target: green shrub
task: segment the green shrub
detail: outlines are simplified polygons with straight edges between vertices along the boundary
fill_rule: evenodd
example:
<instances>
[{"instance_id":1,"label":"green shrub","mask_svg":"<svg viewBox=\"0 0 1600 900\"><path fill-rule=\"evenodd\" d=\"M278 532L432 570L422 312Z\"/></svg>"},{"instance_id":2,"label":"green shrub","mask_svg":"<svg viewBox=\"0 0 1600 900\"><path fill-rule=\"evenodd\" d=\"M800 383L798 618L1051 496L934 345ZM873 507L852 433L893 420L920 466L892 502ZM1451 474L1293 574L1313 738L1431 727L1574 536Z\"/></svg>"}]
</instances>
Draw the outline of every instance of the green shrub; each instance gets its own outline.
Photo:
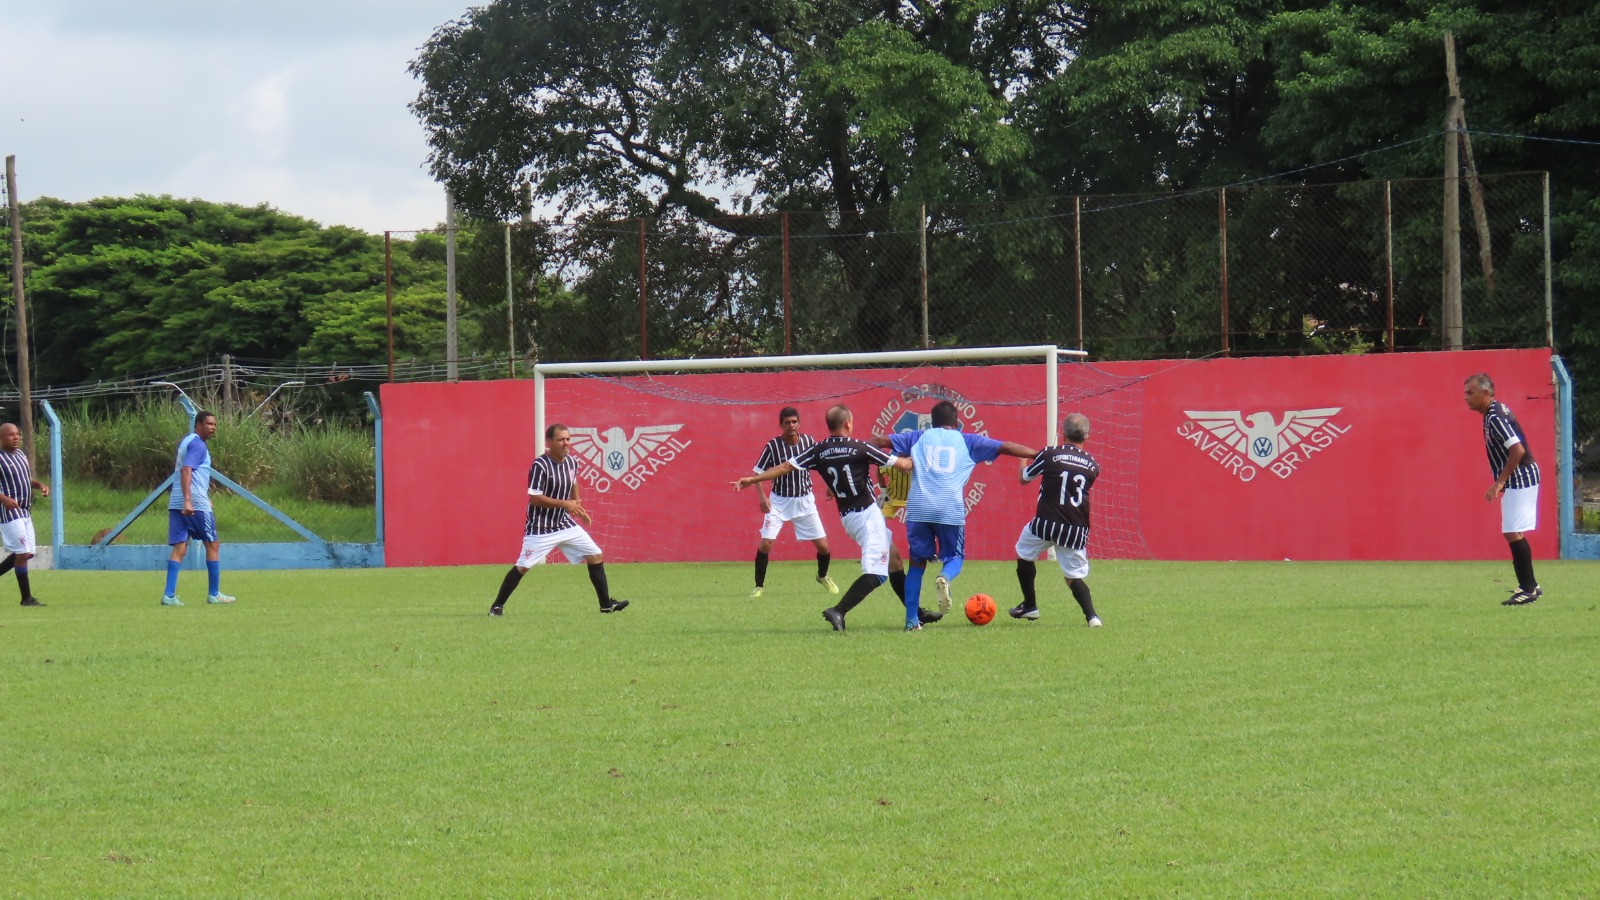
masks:
<instances>
[{"instance_id":1,"label":"green shrub","mask_svg":"<svg viewBox=\"0 0 1600 900\"><path fill-rule=\"evenodd\" d=\"M308 426L279 426L235 412L218 413L218 431L209 444L216 470L255 492L274 486L284 495L316 501L361 505L372 504L374 489L374 451L369 430L337 421ZM110 411L83 408L58 410L63 429L62 462L65 477L92 481L112 488L151 491L174 471L176 445L188 431L188 416L176 403L144 402Z\"/></svg>"}]
</instances>

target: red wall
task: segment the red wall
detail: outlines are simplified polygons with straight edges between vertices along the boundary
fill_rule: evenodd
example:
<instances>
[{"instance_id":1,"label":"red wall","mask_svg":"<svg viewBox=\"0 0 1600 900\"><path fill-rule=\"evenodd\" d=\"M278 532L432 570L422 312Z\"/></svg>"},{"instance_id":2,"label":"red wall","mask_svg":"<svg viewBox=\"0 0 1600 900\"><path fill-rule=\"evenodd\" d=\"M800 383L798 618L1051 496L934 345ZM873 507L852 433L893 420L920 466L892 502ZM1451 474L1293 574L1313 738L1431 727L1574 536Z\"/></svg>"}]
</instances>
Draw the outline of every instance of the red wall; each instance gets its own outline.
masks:
<instances>
[{"instance_id":1,"label":"red wall","mask_svg":"<svg viewBox=\"0 0 1600 900\"><path fill-rule=\"evenodd\" d=\"M1472 559L1504 556L1497 506L1482 499L1491 481L1482 445L1481 418L1464 406L1460 384L1471 373L1486 370L1523 424L1545 475L1534 554L1555 556L1554 409L1548 350L1111 363L1061 369L1062 411L1083 410L1095 424L1090 446L1106 470L1095 489L1093 555L1193 559ZM1044 436L1042 368L1036 364L920 370L693 375L619 379L547 379L547 416L572 428L596 538L613 561L746 560L752 555L759 516L752 494L734 495L727 482L749 472L783 405L798 406L807 431L821 438L826 407L842 400L855 412L857 436L888 431L904 414L926 413L934 403L919 388L958 398L966 428L1036 447ZM395 566L510 563L519 545L528 463L543 447L533 434L531 381L384 385L386 561ZM1015 459L978 467L970 481L968 551L974 559L1010 559L1017 532L1031 513L1037 487L1017 484ZM1268 437L1269 465L1233 449L1207 425L1223 430L1237 412L1253 438ZM854 556L830 502L820 502L839 560ZM773 556L803 559L812 551L785 534ZM1289 412L1323 410L1296 429ZM1284 434L1304 436L1291 447Z\"/></svg>"}]
</instances>

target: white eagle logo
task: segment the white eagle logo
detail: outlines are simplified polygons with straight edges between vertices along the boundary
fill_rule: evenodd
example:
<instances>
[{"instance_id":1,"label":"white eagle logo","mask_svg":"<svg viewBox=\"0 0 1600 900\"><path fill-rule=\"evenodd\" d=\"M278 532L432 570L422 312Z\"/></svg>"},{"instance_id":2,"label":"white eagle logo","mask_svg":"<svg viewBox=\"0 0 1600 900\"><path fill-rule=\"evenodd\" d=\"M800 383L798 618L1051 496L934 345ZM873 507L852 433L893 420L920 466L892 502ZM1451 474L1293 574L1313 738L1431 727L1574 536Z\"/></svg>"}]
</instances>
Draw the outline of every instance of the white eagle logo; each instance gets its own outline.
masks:
<instances>
[{"instance_id":1,"label":"white eagle logo","mask_svg":"<svg viewBox=\"0 0 1600 900\"><path fill-rule=\"evenodd\" d=\"M595 428L569 428L570 450L579 454L583 459L602 468L611 478L616 478L661 445L682 428L682 424L644 426L633 429L631 436L626 435L621 427L612 426L603 432Z\"/></svg>"},{"instance_id":2,"label":"white eagle logo","mask_svg":"<svg viewBox=\"0 0 1600 900\"><path fill-rule=\"evenodd\" d=\"M1297 444L1343 409L1336 407L1285 412L1281 422L1277 421L1272 413L1265 411L1255 412L1246 417L1239 411L1185 411L1185 415L1236 451L1244 454L1256 464L1262 466L1268 465L1285 451Z\"/></svg>"}]
</instances>

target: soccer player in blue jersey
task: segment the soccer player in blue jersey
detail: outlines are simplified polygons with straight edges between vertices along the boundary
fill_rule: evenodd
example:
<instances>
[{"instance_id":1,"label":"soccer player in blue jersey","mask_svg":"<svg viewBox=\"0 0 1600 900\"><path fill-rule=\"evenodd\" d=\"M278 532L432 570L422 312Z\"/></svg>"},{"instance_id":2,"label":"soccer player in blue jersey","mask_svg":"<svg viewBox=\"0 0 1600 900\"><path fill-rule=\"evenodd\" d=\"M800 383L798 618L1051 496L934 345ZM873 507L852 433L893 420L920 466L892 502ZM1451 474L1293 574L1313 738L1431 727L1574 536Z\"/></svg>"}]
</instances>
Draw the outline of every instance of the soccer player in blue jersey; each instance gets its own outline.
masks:
<instances>
[{"instance_id":1,"label":"soccer player in blue jersey","mask_svg":"<svg viewBox=\"0 0 1600 900\"><path fill-rule=\"evenodd\" d=\"M209 487L213 470L207 442L215 435L217 427L215 414L202 410L197 413L193 431L179 443L176 454L173 485L169 493L169 542L171 550L167 567L166 589L161 601L162 606L182 606L176 592L179 571L191 539L201 541L205 546L208 581L207 604L232 604L236 599L220 591L220 544L209 494Z\"/></svg>"},{"instance_id":2,"label":"soccer player in blue jersey","mask_svg":"<svg viewBox=\"0 0 1600 900\"><path fill-rule=\"evenodd\" d=\"M914 470L906 505L907 533L911 566L906 579L906 630L918 630L921 626L917 613L924 571L929 560L941 560L941 571L935 582L939 614L948 613L952 605L951 586L964 564L965 494L967 480L978 462L992 461L1002 454L1032 460L1037 451L1019 444L961 431L957 409L953 402L942 400L933 407L929 430L899 432L887 437L875 437L873 441L913 460Z\"/></svg>"},{"instance_id":3,"label":"soccer player in blue jersey","mask_svg":"<svg viewBox=\"0 0 1600 900\"><path fill-rule=\"evenodd\" d=\"M39 607L45 605L31 594L28 565L36 550L36 539L30 512L33 491L37 490L41 496L49 497L49 488L34 477L27 454L20 449L22 441L20 430L14 423L0 424L0 540L7 555L0 562L0 576L14 569L21 595L21 607Z\"/></svg>"}]
</instances>

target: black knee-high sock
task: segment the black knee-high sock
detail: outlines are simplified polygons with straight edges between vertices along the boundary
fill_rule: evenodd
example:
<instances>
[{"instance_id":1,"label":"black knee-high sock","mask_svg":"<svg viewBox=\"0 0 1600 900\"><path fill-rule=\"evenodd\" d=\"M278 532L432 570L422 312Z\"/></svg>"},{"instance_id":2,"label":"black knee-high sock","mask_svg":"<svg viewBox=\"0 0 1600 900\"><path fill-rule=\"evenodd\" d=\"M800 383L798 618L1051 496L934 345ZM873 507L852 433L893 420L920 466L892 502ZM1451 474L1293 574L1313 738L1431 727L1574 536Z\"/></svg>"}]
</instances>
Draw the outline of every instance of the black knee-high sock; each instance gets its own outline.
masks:
<instances>
[{"instance_id":1,"label":"black knee-high sock","mask_svg":"<svg viewBox=\"0 0 1600 900\"><path fill-rule=\"evenodd\" d=\"M15 566L15 572L21 594L21 599L26 600L32 597L31 592L28 569L24 566Z\"/></svg>"},{"instance_id":2,"label":"black knee-high sock","mask_svg":"<svg viewBox=\"0 0 1600 900\"><path fill-rule=\"evenodd\" d=\"M755 557L755 586L760 587L764 586L764 582L769 564L769 553L758 551Z\"/></svg>"},{"instance_id":3,"label":"black knee-high sock","mask_svg":"<svg viewBox=\"0 0 1600 900\"><path fill-rule=\"evenodd\" d=\"M603 563L588 564L588 574L597 596L600 605L604 606L610 599L607 577L605 572Z\"/></svg>"},{"instance_id":4,"label":"black knee-high sock","mask_svg":"<svg viewBox=\"0 0 1600 900\"><path fill-rule=\"evenodd\" d=\"M893 591L903 606L905 601L905 589L906 575L904 569L897 571L893 571L889 573L889 583Z\"/></svg>"},{"instance_id":5,"label":"black knee-high sock","mask_svg":"<svg viewBox=\"0 0 1600 900\"><path fill-rule=\"evenodd\" d=\"M491 606L497 608L503 607L506 601L518 585L524 573L514 566L506 574Z\"/></svg>"},{"instance_id":6,"label":"black knee-high sock","mask_svg":"<svg viewBox=\"0 0 1600 900\"><path fill-rule=\"evenodd\" d=\"M836 607L842 615L847 613L862 601L869 593L877 588L881 583L877 575L863 574L849 587Z\"/></svg>"},{"instance_id":7,"label":"black knee-high sock","mask_svg":"<svg viewBox=\"0 0 1600 900\"><path fill-rule=\"evenodd\" d=\"M1068 582L1069 588L1087 620L1097 616L1092 602L1090 588L1083 579L1073 579Z\"/></svg>"},{"instance_id":8,"label":"black knee-high sock","mask_svg":"<svg viewBox=\"0 0 1600 900\"><path fill-rule=\"evenodd\" d=\"M1520 538L1509 544L1514 569L1520 589L1530 590L1537 585L1534 574L1532 554L1530 546L1525 538Z\"/></svg>"},{"instance_id":9,"label":"black knee-high sock","mask_svg":"<svg viewBox=\"0 0 1600 900\"><path fill-rule=\"evenodd\" d=\"M831 553L819 552L817 555L817 576L819 579L827 576L831 559Z\"/></svg>"},{"instance_id":10,"label":"black knee-high sock","mask_svg":"<svg viewBox=\"0 0 1600 900\"><path fill-rule=\"evenodd\" d=\"M1016 566L1016 573L1023 600L1023 608L1036 608L1036 593L1035 588L1036 566L1035 561L1018 558Z\"/></svg>"},{"instance_id":11,"label":"black knee-high sock","mask_svg":"<svg viewBox=\"0 0 1600 900\"><path fill-rule=\"evenodd\" d=\"M2 576L11 570L15 564L16 558L15 554L10 554L2 561L0 561L0 576Z\"/></svg>"}]
</instances>

